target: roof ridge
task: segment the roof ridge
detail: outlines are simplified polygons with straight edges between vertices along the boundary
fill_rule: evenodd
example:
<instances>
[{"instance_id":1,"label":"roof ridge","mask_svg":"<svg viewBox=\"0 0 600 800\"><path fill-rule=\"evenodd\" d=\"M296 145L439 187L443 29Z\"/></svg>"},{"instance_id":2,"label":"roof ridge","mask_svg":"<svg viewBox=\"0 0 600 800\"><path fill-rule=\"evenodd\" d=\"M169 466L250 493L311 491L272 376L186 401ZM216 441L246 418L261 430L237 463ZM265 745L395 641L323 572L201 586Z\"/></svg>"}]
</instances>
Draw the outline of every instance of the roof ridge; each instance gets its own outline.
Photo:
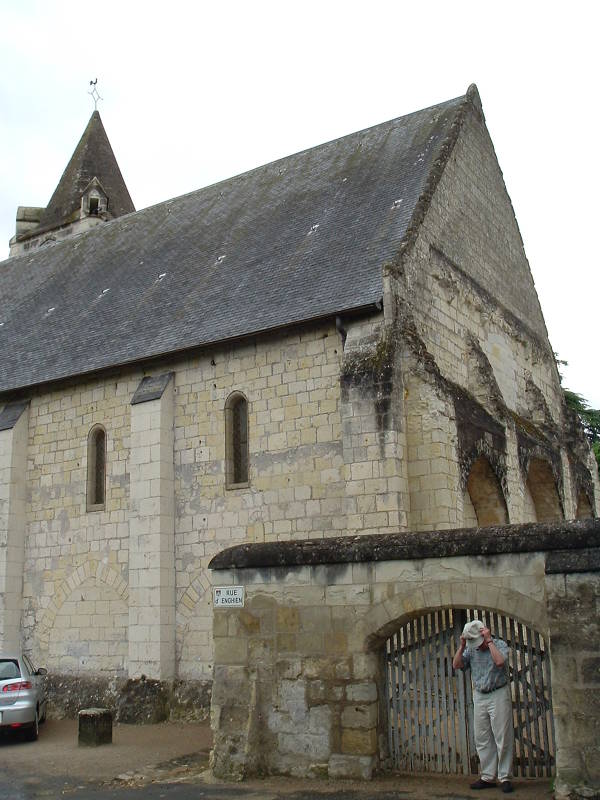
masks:
<instances>
[{"instance_id":1,"label":"roof ridge","mask_svg":"<svg viewBox=\"0 0 600 800\"><path fill-rule=\"evenodd\" d=\"M459 102L462 108L468 99L468 93L463 95L414 111L324 142L312 147L308 147L274 160L265 163L215 182L166 199L140 209L134 209L106 222L102 227L119 222L124 222L127 217L142 216L151 211L185 199L238 180L250 178L260 171L316 150L322 150L339 142L347 141L353 137L363 136L370 132L429 111L436 109L445 109ZM93 228L87 231L79 232L70 238L71 243L77 238L91 234L96 234L99 228ZM26 252L13 255L10 260L28 256L32 257L36 253ZM62 245L68 245L70 239L63 239L53 243L51 247L58 247ZM30 233L37 234L52 229L48 226L42 229L41 225ZM100 115L96 109L91 116ZM474 88L478 91L473 83L469 89Z\"/></svg>"},{"instance_id":2,"label":"roof ridge","mask_svg":"<svg viewBox=\"0 0 600 800\"><path fill-rule=\"evenodd\" d=\"M461 97L366 128L260 166L208 186L99 225L86 232L12 258L3 264L5 279L0 282L2 304L0 394L227 341L376 306L383 292L382 266L394 258L444 142L465 99Z\"/></svg>"},{"instance_id":3,"label":"roof ridge","mask_svg":"<svg viewBox=\"0 0 600 800\"><path fill-rule=\"evenodd\" d=\"M448 107L459 101L465 102L467 95L462 95L451 99L435 104L352 132L302 149L273 160L269 161L215 182L153 204L138 210L134 213L141 213L165 204L173 202L238 179L250 176L263 169L316 150L320 150L339 142L363 135L375 130L426 112L437 108Z\"/></svg>"},{"instance_id":4,"label":"roof ridge","mask_svg":"<svg viewBox=\"0 0 600 800\"><path fill-rule=\"evenodd\" d=\"M450 125L445 139L442 143L437 159L432 163L423 189L414 207L411 219L407 227L392 267L398 267L407 252L416 239L421 224L431 204L436 189L460 134L468 109L472 108L483 117L483 113L481 101L477 87L474 83L469 86L465 95L460 98L461 102L457 109L455 119Z\"/></svg>"}]
</instances>

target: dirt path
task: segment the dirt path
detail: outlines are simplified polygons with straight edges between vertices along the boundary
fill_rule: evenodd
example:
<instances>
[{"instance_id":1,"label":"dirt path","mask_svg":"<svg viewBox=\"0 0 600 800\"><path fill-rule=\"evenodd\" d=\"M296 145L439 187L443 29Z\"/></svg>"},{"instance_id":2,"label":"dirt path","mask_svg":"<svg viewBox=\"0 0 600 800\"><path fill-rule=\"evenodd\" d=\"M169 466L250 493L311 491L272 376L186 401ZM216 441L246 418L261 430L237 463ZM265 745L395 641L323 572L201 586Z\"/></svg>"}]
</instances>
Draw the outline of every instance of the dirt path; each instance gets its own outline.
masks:
<instances>
[{"instance_id":1,"label":"dirt path","mask_svg":"<svg viewBox=\"0 0 600 800\"><path fill-rule=\"evenodd\" d=\"M127 789L144 786L148 789L169 783L174 793L178 783L177 797L216 797L304 800L315 798L382 800L434 800L463 800L480 795L468 789L471 778L452 775L389 775L369 782L288 779L280 778L247 781L242 784L224 784L211 778L207 769L212 734L207 724L171 723L144 726L114 725L113 744L95 748L79 747L77 743L77 722L72 720L49 720L40 730L40 739L34 743L27 743L15 737L0 737L0 776L23 788L27 794L15 794L16 798L59 797L74 792L73 797L87 797L85 790L104 784L107 788L119 786L123 797L129 796ZM551 781L517 779L515 797L519 800L552 800ZM497 790L488 793L495 797L501 793ZM96 789L94 797L105 796ZM191 794L185 794L184 785L189 787Z\"/></svg>"},{"instance_id":2,"label":"dirt path","mask_svg":"<svg viewBox=\"0 0 600 800\"><path fill-rule=\"evenodd\" d=\"M144 773L148 767L193 753L204 753L207 757L211 744L211 733L207 724L169 723L141 726L115 724L113 728L113 744L94 748L77 746L77 720L48 720L40 729L40 735L37 742L30 743L12 735L0 737L0 768L18 775L34 778L39 775L81 781L105 782L125 773Z\"/></svg>"}]
</instances>

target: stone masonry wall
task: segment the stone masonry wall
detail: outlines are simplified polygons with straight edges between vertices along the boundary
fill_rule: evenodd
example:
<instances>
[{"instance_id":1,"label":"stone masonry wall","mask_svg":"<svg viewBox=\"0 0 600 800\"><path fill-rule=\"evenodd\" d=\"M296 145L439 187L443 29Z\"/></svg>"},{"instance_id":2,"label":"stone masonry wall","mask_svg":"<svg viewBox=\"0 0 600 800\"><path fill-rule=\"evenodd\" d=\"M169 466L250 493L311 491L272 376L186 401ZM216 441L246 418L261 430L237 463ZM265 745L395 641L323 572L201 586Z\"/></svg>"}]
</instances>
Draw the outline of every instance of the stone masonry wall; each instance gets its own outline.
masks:
<instances>
[{"instance_id":1,"label":"stone masonry wall","mask_svg":"<svg viewBox=\"0 0 600 800\"><path fill-rule=\"evenodd\" d=\"M576 797L597 797L600 793L600 648L598 644L600 640L600 575L596 572L578 572L574 574L557 573L547 576L547 586L553 683L553 706L557 740L563 745L558 748L556 792L557 799Z\"/></svg>"},{"instance_id":2,"label":"stone masonry wall","mask_svg":"<svg viewBox=\"0 0 600 800\"><path fill-rule=\"evenodd\" d=\"M511 523L525 522L531 514L525 485L527 464L519 451L518 430L527 430L561 463L561 501L567 518L575 517L576 491L570 472L562 394L558 374L513 211L484 121L473 107L467 114L460 134L437 185L415 240L398 264L390 266L385 298L390 327L396 326L396 336L412 345L404 355L405 411L409 433L410 511L410 527L419 530L449 525L467 522L462 509L461 489L452 473L452 463L459 454L441 451L457 443L453 409L441 408L465 389L503 429L507 444L496 455L503 462L505 498ZM425 428L434 429L436 424L427 421L427 414L435 418L435 408L445 427L443 441L424 442ZM600 515L600 487L597 470L588 457L585 464L595 488L595 513ZM449 490L452 502L444 503L436 495ZM442 466L439 458L446 459L447 467Z\"/></svg>"},{"instance_id":3,"label":"stone masonry wall","mask_svg":"<svg viewBox=\"0 0 600 800\"><path fill-rule=\"evenodd\" d=\"M404 497L397 464L405 459L389 418L380 430L384 414L376 396L358 408L359 395L342 397L340 373L344 356L342 339L333 322L207 352L147 370L151 375L173 370L173 436L174 499L175 605L176 620L175 677L209 681L212 673L212 614L208 562L215 553L234 543L329 537L350 529L361 533L393 531L407 524L400 514ZM53 670L75 675L83 672L129 674L131 664L119 638L131 639L131 625L145 612L140 605L131 622L131 524L138 538L156 529L148 513L143 521L137 510L145 477L149 476L164 456L145 449L143 431L133 430L131 399L145 372L134 369L33 393L28 426L26 483L27 487L23 643L35 660ZM225 402L232 391L243 392L249 403L250 479L247 488L225 488ZM105 427L107 446L105 510L86 511L87 447L89 430L98 423ZM380 320L345 321L350 350L359 350L379 331ZM151 555L136 551L135 573ZM135 674L145 672L143 663L136 654ZM132 498L132 465L135 461L135 494ZM130 620L125 623L121 611L129 606ZM152 516L157 503L146 502ZM145 674L154 674L148 663Z\"/></svg>"},{"instance_id":4,"label":"stone masonry wall","mask_svg":"<svg viewBox=\"0 0 600 800\"><path fill-rule=\"evenodd\" d=\"M600 789L598 742L600 683L598 675L598 614L600 554L600 526L597 520L582 523L512 526L365 537L357 544L343 541L235 548L214 558L215 584L244 586L244 608L214 608L215 666L211 716L215 740L211 760L215 774L225 778L241 778L260 773L369 779L375 769L385 766L388 739L382 654L385 640L407 621L442 608L485 608L513 618L540 632L550 650L556 740L557 798L595 797Z\"/></svg>"},{"instance_id":5,"label":"stone masonry wall","mask_svg":"<svg viewBox=\"0 0 600 800\"><path fill-rule=\"evenodd\" d=\"M31 400L27 460L27 529L24 579L23 644L37 662L51 669L72 672L89 669L89 657L97 670L113 670L119 645L108 646L113 634L102 635L101 631L121 630L121 625L111 613L111 603L125 591L127 583L129 527L129 486L130 400L138 382L135 375L118 375L44 393L35 393ZM86 501L88 435L93 424L102 423L107 430L106 449L106 501L104 510L87 512ZM80 589L87 579L94 579L93 598L86 598L86 589ZM105 654L89 651L99 647L104 641ZM126 669L126 657L120 665ZM47 649L52 638L52 651Z\"/></svg>"},{"instance_id":6,"label":"stone masonry wall","mask_svg":"<svg viewBox=\"0 0 600 800\"><path fill-rule=\"evenodd\" d=\"M219 585L245 585L246 597L244 609L214 609L215 663L212 706L214 745L212 764L217 776L240 777L259 773L368 779L377 767L387 739L380 714L382 680L379 650L386 636L410 618L428 610L446 607L486 606L522 620L547 634L544 581L544 556L539 554L519 554L484 558L419 559L346 564L220 571L214 576Z\"/></svg>"}]
</instances>

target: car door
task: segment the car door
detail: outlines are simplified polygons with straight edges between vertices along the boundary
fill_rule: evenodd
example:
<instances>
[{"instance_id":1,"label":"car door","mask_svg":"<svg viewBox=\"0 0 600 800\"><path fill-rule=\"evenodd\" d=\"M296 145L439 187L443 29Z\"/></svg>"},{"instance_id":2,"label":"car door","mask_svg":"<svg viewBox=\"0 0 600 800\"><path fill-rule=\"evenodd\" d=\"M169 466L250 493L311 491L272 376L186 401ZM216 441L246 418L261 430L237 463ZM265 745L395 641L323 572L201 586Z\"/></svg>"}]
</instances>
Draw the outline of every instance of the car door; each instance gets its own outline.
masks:
<instances>
[{"instance_id":1,"label":"car door","mask_svg":"<svg viewBox=\"0 0 600 800\"><path fill-rule=\"evenodd\" d=\"M39 714L41 718L44 714L44 706L45 702L44 689L44 680L43 676L39 675L37 671L28 657L25 654L22 659L25 669L29 673L28 677L34 688L36 704L39 709Z\"/></svg>"}]
</instances>

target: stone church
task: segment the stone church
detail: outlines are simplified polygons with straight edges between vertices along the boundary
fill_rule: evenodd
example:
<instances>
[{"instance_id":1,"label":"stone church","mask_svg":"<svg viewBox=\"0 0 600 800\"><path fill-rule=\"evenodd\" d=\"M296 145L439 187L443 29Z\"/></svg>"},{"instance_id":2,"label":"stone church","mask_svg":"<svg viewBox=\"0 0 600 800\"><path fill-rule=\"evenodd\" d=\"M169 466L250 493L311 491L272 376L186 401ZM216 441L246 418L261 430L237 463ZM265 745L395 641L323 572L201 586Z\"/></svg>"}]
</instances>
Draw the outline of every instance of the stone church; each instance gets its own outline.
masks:
<instances>
[{"instance_id":1,"label":"stone church","mask_svg":"<svg viewBox=\"0 0 600 800\"><path fill-rule=\"evenodd\" d=\"M221 579L208 563L226 548L346 538L358 546L362 536L410 533L423 539L427 532L596 518L600 512L598 471L581 429L565 405L555 361L516 220L486 125L477 89L472 85L466 95L335 140L141 211L135 210L97 110L93 114L46 208L19 207L9 256L0 269L0 648L22 648L51 672L58 705L71 712L83 703L113 705L142 678L174 713L207 713L215 658L213 588Z\"/></svg>"}]
</instances>

